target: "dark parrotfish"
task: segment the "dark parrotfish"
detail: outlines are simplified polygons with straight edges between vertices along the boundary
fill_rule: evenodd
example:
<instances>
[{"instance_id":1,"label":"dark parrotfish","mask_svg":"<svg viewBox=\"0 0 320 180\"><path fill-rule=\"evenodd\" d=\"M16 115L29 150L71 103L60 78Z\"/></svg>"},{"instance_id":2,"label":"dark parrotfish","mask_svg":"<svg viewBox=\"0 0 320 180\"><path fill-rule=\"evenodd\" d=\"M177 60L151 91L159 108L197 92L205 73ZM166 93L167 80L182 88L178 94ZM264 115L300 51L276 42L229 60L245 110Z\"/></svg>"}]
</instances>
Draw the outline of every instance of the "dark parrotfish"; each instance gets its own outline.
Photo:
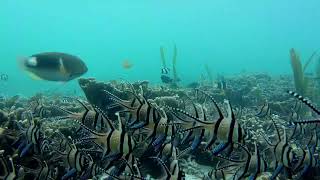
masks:
<instances>
[{"instance_id":1,"label":"dark parrotfish","mask_svg":"<svg viewBox=\"0 0 320 180\"><path fill-rule=\"evenodd\" d=\"M79 58L73 55L57 52L48 52L44 53L35 54L29 57L20 59L19 62L20 66L26 71L35 79L41 79L51 81L60 81L65 82L80 77L88 71L86 64Z\"/></svg>"}]
</instances>

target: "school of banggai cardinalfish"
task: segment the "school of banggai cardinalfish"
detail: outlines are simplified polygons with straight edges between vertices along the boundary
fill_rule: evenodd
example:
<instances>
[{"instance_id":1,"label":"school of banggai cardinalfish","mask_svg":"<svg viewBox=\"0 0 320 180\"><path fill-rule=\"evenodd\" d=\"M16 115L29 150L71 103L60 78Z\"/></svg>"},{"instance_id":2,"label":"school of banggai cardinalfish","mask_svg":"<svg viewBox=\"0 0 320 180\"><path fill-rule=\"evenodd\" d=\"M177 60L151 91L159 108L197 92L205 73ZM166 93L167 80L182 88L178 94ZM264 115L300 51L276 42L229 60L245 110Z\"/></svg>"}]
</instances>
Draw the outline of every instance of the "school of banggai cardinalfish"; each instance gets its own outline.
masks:
<instances>
[{"instance_id":1,"label":"school of banggai cardinalfish","mask_svg":"<svg viewBox=\"0 0 320 180\"><path fill-rule=\"evenodd\" d=\"M144 98L141 92L136 92L129 84L127 90L122 92L130 94L132 98L123 99L105 90L106 100L113 102L107 108L103 110L82 100L73 99L83 107L83 112L73 112L64 108L52 105L62 113L59 117L44 117L45 107L39 101L27 111L28 125L24 125L15 120L16 128L1 128L1 138L14 139L11 148L0 145L0 179L84 179L151 179L140 167L147 161L152 162L152 166L161 168L161 173L156 179L163 179L174 180L185 179L184 169L180 164L180 159L197 151L205 152L209 158L215 157L220 161L212 166L212 170L205 175L203 179L256 179L265 172L271 172L270 180L282 177L301 179L313 168L318 167L318 156L316 152L318 144L317 125L320 120L300 121L292 121L290 126L280 129L271 116L263 117L273 122L269 129L274 129L276 141L262 135L262 141L248 141L252 135L237 121L235 112L232 107L230 102L226 100L222 103L218 103L208 92L200 89L195 90L195 96L187 98L191 108L179 108L166 105L160 106L153 102ZM52 118L56 121L64 119L79 124L76 132L69 136L57 131L49 135L45 133L41 125L42 121L48 121ZM316 114L320 116L320 111L307 99L292 91L287 92L296 99L297 104L303 104ZM294 147L289 143L307 134L311 135L309 139L302 141L300 146ZM113 117L109 116L108 112L116 113Z\"/></svg>"}]
</instances>

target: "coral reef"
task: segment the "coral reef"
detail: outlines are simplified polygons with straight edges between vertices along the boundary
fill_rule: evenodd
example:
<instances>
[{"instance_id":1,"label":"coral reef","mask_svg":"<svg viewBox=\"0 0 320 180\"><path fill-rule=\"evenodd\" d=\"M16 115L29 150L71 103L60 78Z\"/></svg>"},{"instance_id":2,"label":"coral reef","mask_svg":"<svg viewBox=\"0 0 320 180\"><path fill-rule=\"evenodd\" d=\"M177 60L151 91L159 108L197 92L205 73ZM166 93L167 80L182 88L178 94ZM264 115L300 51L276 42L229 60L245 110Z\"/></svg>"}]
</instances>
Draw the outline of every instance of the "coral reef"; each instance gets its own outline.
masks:
<instances>
[{"instance_id":1,"label":"coral reef","mask_svg":"<svg viewBox=\"0 0 320 180\"><path fill-rule=\"evenodd\" d=\"M308 118L317 117L320 113L310 101L296 93L286 90L295 88L294 80L289 76L272 76L261 73L224 77L226 85L223 89L216 86L202 84L196 88L184 87L174 88L166 86L151 86L148 81L140 81L132 83L121 81L100 82L92 78L78 80L85 97L47 96L39 93L29 98L20 97L4 98L0 100L1 107L0 112L0 168L5 169L4 175L12 174L16 177L36 179L44 174L38 169L46 169L49 177L55 179L92 179L96 178L135 179L157 179L164 177L174 180L184 177L191 179L224 179L244 179L248 178L259 179L296 178L318 176L318 166L313 164L306 167L301 165L308 165L304 159L319 158L311 148L317 137L317 121L308 122L299 120ZM290 148L288 159L294 166L288 166L279 156L284 157L283 153L286 147ZM283 165L290 174L274 171L277 167L272 162ZM301 113L299 105L304 104L308 113ZM282 151L272 151L274 144ZM267 164L257 166L258 160Z\"/></svg>"}]
</instances>

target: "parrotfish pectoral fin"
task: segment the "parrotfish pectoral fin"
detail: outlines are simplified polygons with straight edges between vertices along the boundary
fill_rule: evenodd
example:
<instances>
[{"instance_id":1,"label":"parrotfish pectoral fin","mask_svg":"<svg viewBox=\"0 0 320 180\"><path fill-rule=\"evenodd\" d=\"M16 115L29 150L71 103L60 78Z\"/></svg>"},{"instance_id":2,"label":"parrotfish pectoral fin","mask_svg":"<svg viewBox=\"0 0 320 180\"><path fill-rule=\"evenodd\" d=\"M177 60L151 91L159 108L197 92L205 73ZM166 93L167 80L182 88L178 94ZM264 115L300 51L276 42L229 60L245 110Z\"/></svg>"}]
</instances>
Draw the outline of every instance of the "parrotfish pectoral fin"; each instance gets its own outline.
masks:
<instances>
[{"instance_id":1,"label":"parrotfish pectoral fin","mask_svg":"<svg viewBox=\"0 0 320 180\"><path fill-rule=\"evenodd\" d=\"M61 57L59 60L59 70L62 74L67 75L68 73L63 62L63 60Z\"/></svg>"}]
</instances>

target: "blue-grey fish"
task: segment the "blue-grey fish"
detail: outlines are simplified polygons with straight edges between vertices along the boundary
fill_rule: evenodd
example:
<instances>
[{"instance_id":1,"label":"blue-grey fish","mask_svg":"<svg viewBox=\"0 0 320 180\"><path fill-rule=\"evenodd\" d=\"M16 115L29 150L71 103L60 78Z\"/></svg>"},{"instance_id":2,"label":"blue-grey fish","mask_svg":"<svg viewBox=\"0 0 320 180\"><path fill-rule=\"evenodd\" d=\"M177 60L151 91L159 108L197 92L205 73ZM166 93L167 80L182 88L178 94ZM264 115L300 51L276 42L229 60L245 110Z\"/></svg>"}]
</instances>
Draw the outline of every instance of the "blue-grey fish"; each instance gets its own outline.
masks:
<instances>
[{"instance_id":1,"label":"blue-grey fish","mask_svg":"<svg viewBox=\"0 0 320 180\"><path fill-rule=\"evenodd\" d=\"M47 52L45 53L41 53L33 55L29 57L20 59L19 63L22 68L30 74L33 79L41 79L51 81L60 81L64 82L69 81L78 77L84 74L88 71L86 64L79 58L73 55L68 54L64 53L54 52Z\"/></svg>"}]
</instances>

